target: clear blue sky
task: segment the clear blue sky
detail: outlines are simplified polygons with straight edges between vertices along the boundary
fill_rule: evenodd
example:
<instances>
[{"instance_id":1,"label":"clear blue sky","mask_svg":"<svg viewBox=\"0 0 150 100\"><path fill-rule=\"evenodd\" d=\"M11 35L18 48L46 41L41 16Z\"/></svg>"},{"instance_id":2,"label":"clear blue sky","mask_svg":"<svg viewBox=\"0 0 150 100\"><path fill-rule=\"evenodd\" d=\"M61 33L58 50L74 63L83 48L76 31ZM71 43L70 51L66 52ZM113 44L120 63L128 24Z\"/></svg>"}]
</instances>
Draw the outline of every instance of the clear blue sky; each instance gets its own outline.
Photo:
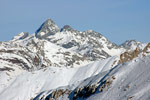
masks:
<instances>
[{"instance_id":1,"label":"clear blue sky","mask_svg":"<svg viewBox=\"0 0 150 100\"><path fill-rule=\"evenodd\" d=\"M90 29L94 30L101 33L111 41L117 44L121 44L122 43L126 40L133 39L135 39L142 42L150 42L150 0L0 0L0 41L5 41L9 40L15 35L21 32L25 32L34 33L36 30L46 19L51 18L59 27L63 27L64 25L68 24L74 28L75 29L82 31Z\"/></svg>"}]
</instances>

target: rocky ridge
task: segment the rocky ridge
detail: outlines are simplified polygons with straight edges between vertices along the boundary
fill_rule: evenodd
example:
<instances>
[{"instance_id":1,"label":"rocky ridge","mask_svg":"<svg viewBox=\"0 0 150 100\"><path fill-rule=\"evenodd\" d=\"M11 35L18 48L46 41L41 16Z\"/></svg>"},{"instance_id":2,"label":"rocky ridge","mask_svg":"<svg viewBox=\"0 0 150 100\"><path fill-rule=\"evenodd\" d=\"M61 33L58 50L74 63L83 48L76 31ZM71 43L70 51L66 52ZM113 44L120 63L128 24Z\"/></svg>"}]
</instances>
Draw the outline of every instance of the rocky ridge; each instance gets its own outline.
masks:
<instances>
[{"instance_id":1,"label":"rocky ridge","mask_svg":"<svg viewBox=\"0 0 150 100\"><path fill-rule=\"evenodd\" d=\"M83 66L97 60L101 60L115 55L119 55L124 52L127 51L127 52L131 50L132 51L136 49L137 48L142 49L147 45L139 42L134 41L136 40L127 41L123 44L119 46L115 44L110 42L109 40L99 33L92 30L83 31L83 32L73 29L70 25L65 25L61 30L55 23L55 22L50 19L47 19L39 28L35 33L30 35L30 34L26 32L22 32L16 36L14 36L13 40L6 42L1 43L1 51L5 51L3 50L6 49L11 48L12 51L17 52L15 48L17 47L21 49L23 51L27 50L32 51L33 55L37 55L42 67L50 66L63 67L61 66L72 67L76 67ZM30 60L31 66L32 64Z\"/></svg>"}]
</instances>

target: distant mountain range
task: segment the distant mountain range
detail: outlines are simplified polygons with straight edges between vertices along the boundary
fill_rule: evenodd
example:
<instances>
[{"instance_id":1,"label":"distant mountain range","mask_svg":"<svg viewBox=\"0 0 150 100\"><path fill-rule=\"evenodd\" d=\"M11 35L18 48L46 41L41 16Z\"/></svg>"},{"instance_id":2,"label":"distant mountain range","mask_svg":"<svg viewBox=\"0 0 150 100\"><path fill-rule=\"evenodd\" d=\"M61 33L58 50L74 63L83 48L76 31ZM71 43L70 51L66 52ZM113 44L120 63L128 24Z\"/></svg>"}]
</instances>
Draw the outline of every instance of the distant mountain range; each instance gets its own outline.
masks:
<instances>
[{"instance_id":1,"label":"distant mountain range","mask_svg":"<svg viewBox=\"0 0 150 100\"><path fill-rule=\"evenodd\" d=\"M101 34L92 30L83 31L83 32L73 29L71 26L67 25L60 29L51 19L48 19L37 29L35 33L31 34L27 32L21 32L11 40L6 42L0 42L0 99L5 100L87 100L133 100L150 100L150 78L149 80L150 74L149 75L150 68L149 64L150 62L150 43L142 43L135 40L128 40L124 43L120 45L115 45L117 44L111 42L105 37Z\"/></svg>"}]
</instances>

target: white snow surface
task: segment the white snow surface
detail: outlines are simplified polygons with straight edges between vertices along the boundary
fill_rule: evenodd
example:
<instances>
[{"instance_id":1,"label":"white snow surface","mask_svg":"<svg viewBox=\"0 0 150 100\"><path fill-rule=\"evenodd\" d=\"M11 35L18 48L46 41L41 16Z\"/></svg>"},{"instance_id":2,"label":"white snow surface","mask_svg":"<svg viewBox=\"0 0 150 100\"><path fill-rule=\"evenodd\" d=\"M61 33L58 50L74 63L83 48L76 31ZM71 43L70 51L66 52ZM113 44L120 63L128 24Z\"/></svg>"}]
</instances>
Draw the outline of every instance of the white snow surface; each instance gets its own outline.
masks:
<instances>
[{"instance_id":1,"label":"white snow surface","mask_svg":"<svg viewBox=\"0 0 150 100\"><path fill-rule=\"evenodd\" d=\"M1 72L0 75L0 82L3 82L3 84L0 84L0 98L3 100L28 100L32 98L37 96L39 94L44 95L42 94L47 94L47 95L53 90L60 88L68 88L72 90L77 87L81 87L85 86L91 82L95 83L99 80L103 78L112 68L114 68L109 75L111 76L115 76L116 78L113 83L111 87L107 90L103 92L97 93L88 98L88 100L127 100L127 98L133 96L133 100L149 100L150 95L150 72L149 74L150 69L149 64L150 66L150 56L143 57L139 57L127 63L124 63L120 65L116 66L116 64L114 64L114 61L118 61L118 57L114 56L104 60L99 61L95 61L95 62L82 67L72 68L68 68L62 67L64 68L52 67L52 66L47 68L31 72L24 71L16 76L15 77L7 74L6 72ZM129 86L131 87L126 90L128 91L123 90ZM65 99L59 98L61 100L67 100L67 95ZM8 72L11 73L13 72Z\"/></svg>"},{"instance_id":2,"label":"white snow surface","mask_svg":"<svg viewBox=\"0 0 150 100\"><path fill-rule=\"evenodd\" d=\"M23 72L17 76L16 77L12 77L7 75L6 72L0 73L1 76L0 81L4 80L5 78L5 83L1 84L0 87L1 92L0 93L0 98L3 100L28 100L32 98L30 97L34 97L38 94L43 92L47 92L53 89L56 89L60 87L72 87L69 89L73 89L76 87L84 80L90 77L92 77L98 74L99 73L107 71L111 69L113 62L118 57L112 57L102 61L97 61L88 65L82 67L74 68L65 68L51 67L44 69L39 70L32 72L26 72L28 71ZM3 84L7 84L7 88L6 86L4 89ZM10 77L12 78L9 80L6 79Z\"/></svg>"},{"instance_id":3,"label":"white snow surface","mask_svg":"<svg viewBox=\"0 0 150 100\"><path fill-rule=\"evenodd\" d=\"M135 59L133 61L126 63L122 64L115 68L111 74L112 75L116 77L116 81L115 79L111 87L107 90L103 92L97 93L88 98L87 100L150 100L150 72L150 56L147 56L147 57ZM131 99L127 99L130 97L132 97Z\"/></svg>"}]
</instances>

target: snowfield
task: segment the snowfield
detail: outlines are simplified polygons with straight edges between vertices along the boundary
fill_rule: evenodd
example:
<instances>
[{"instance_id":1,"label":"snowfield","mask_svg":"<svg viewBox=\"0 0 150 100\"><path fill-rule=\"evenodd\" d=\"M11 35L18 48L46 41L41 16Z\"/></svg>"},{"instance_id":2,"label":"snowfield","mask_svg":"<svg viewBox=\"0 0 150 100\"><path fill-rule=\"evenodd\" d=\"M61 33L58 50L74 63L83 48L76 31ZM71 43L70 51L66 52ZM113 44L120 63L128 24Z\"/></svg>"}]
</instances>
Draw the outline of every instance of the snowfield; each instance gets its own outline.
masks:
<instances>
[{"instance_id":1,"label":"snowfield","mask_svg":"<svg viewBox=\"0 0 150 100\"><path fill-rule=\"evenodd\" d=\"M0 94L0 98L3 100L30 100L30 99L35 97L39 94L41 95L39 96L47 95L53 90L60 88L73 90L77 87L82 87L87 85L91 82L93 84L97 82L103 78L105 78L113 76L116 78L115 79L110 87L102 92L98 92L86 99L89 100L127 100L127 98L131 97L135 100L149 100L150 96L150 72L149 74L150 68L150 56L146 56L148 57L141 58L141 57L137 58L130 62L115 66L113 63L119 58L117 57L112 57L105 60L95 62L82 67L76 68L63 68L51 67L31 72L23 72L17 76L9 80L4 80L7 82L2 84L8 84L8 86L7 87L3 87L1 83L0 91L1 90ZM6 74L7 73L2 73L0 74L1 76L0 81L2 82L4 78L8 78L11 77ZM68 98L61 98L61 99L65 100ZM112 65L113 65L113 69L112 70Z\"/></svg>"},{"instance_id":2,"label":"snowfield","mask_svg":"<svg viewBox=\"0 0 150 100\"><path fill-rule=\"evenodd\" d=\"M116 57L112 57L102 61L97 61L88 65L82 67L76 68L63 68L53 67L49 67L45 69L40 70L31 72L24 72L20 74L12 79L11 84L4 89L1 87L2 92L1 90L0 97L4 100L24 100L28 100L32 98L30 97L34 97L38 94L43 92L47 92L51 90L56 89L60 87L70 87L71 90L78 86L81 82L100 73L106 72L106 71L110 70L113 64L113 61L118 58ZM6 73L6 77L9 77ZM9 93L9 96L5 96L8 95ZM3 79L2 77L1 79ZM5 84L4 82L3 84Z\"/></svg>"},{"instance_id":3,"label":"snowfield","mask_svg":"<svg viewBox=\"0 0 150 100\"><path fill-rule=\"evenodd\" d=\"M107 90L101 93L97 93L88 98L87 100L150 100L150 72L149 74L150 68L150 56L146 56L148 57L134 59L133 61L119 65L109 74L115 76L116 78L111 87Z\"/></svg>"}]
</instances>

